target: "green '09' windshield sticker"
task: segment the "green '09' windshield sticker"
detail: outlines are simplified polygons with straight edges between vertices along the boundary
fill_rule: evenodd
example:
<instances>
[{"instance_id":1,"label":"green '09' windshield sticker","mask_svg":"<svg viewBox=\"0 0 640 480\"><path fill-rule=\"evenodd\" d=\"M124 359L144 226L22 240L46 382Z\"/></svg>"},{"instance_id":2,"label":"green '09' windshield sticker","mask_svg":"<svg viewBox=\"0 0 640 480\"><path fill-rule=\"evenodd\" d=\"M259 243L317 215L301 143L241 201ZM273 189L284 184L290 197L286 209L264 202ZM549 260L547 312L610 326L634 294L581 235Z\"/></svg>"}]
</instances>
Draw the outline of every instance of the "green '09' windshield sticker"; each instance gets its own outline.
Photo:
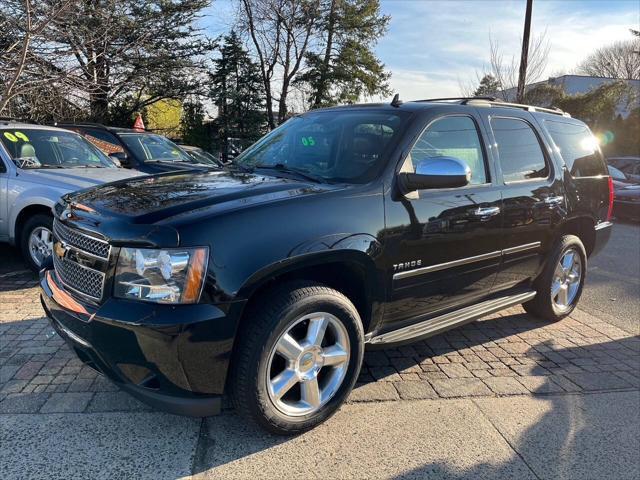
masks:
<instances>
[{"instance_id":1,"label":"green '09' windshield sticker","mask_svg":"<svg viewBox=\"0 0 640 480\"><path fill-rule=\"evenodd\" d=\"M28 142L29 140L27 136L23 133L18 131L15 132L15 137L24 141L24 142Z\"/></svg>"},{"instance_id":2,"label":"green '09' windshield sticker","mask_svg":"<svg viewBox=\"0 0 640 480\"><path fill-rule=\"evenodd\" d=\"M9 141L14 142L18 142L18 138L13 134L10 132L4 132L4 137L8 139Z\"/></svg>"}]
</instances>

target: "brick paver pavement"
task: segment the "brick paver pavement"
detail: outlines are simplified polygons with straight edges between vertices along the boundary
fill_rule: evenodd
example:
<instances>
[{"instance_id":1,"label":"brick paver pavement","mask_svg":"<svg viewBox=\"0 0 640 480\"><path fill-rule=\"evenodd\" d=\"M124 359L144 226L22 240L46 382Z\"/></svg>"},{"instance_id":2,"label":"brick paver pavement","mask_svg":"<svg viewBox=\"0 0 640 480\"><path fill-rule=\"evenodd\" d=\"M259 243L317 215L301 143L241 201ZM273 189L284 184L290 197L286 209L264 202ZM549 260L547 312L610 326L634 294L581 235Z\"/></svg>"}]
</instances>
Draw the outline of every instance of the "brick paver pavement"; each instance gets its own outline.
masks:
<instances>
[{"instance_id":1,"label":"brick paver pavement","mask_svg":"<svg viewBox=\"0 0 640 480\"><path fill-rule=\"evenodd\" d=\"M479 396L569 393L640 389L640 339L578 309L567 319L551 324L532 318L518 306L441 335L403 347L367 351L357 386L350 398L350 402L406 400ZM118 389L108 381L80 362L48 324L39 301L37 283L33 275L27 271L0 272L0 413L37 413L124 411L145 410L149 409Z\"/></svg>"}]
</instances>

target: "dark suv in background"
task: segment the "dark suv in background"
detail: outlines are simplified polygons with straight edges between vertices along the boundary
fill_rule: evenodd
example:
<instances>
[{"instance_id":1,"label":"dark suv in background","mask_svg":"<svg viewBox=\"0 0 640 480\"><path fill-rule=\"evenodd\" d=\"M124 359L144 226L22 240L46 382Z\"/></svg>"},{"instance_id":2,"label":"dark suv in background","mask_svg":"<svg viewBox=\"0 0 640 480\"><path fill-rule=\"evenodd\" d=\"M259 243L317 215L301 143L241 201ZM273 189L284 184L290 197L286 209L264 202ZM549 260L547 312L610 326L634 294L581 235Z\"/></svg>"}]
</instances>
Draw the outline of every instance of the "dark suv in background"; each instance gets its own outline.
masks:
<instances>
[{"instance_id":1,"label":"dark suv in background","mask_svg":"<svg viewBox=\"0 0 640 480\"><path fill-rule=\"evenodd\" d=\"M606 243L611 232L612 184L596 141L585 124L561 112L479 98L431 100L403 103L396 99L390 104L359 105L318 110L294 117L250 147L223 170L198 173L172 173L119 182L64 197L55 207L57 234L52 265L41 272L42 301L53 326L85 362L140 399L172 412L194 415L215 414L226 385L238 411L273 432L287 434L305 431L330 417L345 400L358 377L365 345L395 345L435 334L521 302L529 313L553 322L573 311L583 290L588 259Z\"/></svg>"},{"instance_id":2,"label":"dark suv in background","mask_svg":"<svg viewBox=\"0 0 640 480\"><path fill-rule=\"evenodd\" d=\"M56 126L77 132L99 148L113 159L117 160L122 167L134 169L149 174L189 169L204 169L217 165L193 157L167 138L156 133L117 127L112 127L91 123L73 123L57 122Z\"/></svg>"}]
</instances>

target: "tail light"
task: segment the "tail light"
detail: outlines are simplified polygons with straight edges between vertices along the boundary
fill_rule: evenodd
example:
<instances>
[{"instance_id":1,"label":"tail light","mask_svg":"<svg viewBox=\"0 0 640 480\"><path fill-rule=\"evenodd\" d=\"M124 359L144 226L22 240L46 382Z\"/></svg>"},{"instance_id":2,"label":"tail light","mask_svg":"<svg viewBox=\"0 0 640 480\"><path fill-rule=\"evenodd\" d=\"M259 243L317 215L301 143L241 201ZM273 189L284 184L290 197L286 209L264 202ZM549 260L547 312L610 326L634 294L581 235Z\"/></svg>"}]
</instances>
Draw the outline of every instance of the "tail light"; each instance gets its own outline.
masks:
<instances>
[{"instance_id":1,"label":"tail light","mask_svg":"<svg viewBox=\"0 0 640 480\"><path fill-rule=\"evenodd\" d=\"M613 181L611 176L609 176L608 179L609 200L607 216L607 221L610 221L612 217L613 212L614 196L614 190Z\"/></svg>"}]
</instances>

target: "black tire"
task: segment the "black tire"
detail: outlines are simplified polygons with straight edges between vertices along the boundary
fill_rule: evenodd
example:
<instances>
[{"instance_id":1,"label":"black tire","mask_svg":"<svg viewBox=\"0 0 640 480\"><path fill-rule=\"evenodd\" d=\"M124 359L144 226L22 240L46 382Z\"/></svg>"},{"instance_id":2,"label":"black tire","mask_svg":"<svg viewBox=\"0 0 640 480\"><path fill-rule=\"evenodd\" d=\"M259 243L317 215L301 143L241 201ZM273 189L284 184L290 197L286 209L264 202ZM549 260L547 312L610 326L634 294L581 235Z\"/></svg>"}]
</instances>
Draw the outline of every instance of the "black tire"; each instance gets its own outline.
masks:
<instances>
[{"instance_id":1,"label":"black tire","mask_svg":"<svg viewBox=\"0 0 640 480\"><path fill-rule=\"evenodd\" d=\"M524 310L535 316L552 322L560 320L570 314L574 310L580 299L582 293L586 275L587 263L587 256L583 243L577 236L571 235L565 235L560 238L549 257L542 272L534 282L534 287L537 293L535 297L530 301L523 304ZM555 269L561 259L570 248L578 253L581 261L581 274L577 292L570 305L566 308L559 308L552 299L551 292Z\"/></svg>"},{"instance_id":2,"label":"black tire","mask_svg":"<svg viewBox=\"0 0 640 480\"><path fill-rule=\"evenodd\" d=\"M30 253L29 248L29 239L32 233L36 228L43 227L52 232L53 228L53 216L42 213L40 213L32 216L27 219L22 228L19 235L20 243L20 248L24 259L28 267L35 272L39 271L41 267L35 262Z\"/></svg>"},{"instance_id":3,"label":"black tire","mask_svg":"<svg viewBox=\"0 0 640 480\"><path fill-rule=\"evenodd\" d=\"M286 435L298 434L313 428L333 415L343 403L351 391L359 374L364 352L364 336L362 324L357 310L347 297L335 290L319 284L307 282L296 282L283 285L268 292L255 301L248 312L238 335L231 367L231 373L229 385L235 408L243 416L253 421L263 428L275 434ZM297 319L313 312L327 312L337 318L346 329L350 345L350 354L344 378L333 397L316 412L301 416L286 415L277 408L271 400L267 391L267 379L270 354L277 340Z\"/></svg>"}]
</instances>

